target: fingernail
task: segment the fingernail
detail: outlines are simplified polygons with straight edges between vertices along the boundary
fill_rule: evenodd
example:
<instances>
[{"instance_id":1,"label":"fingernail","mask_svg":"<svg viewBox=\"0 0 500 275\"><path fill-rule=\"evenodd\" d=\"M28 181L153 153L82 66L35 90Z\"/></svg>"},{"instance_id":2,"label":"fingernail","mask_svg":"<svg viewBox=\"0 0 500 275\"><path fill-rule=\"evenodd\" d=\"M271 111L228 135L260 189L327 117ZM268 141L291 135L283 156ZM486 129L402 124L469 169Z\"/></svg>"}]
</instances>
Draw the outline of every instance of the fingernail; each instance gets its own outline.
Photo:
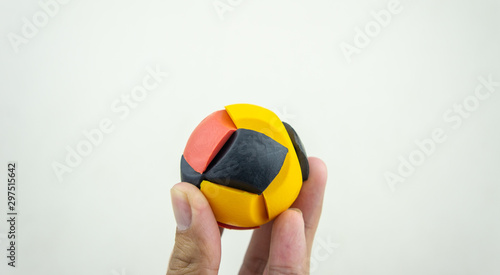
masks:
<instances>
[{"instance_id":1,"label":"fingernail","mask_svg":"<svg viewBox=\"0 0 500 275\"><path fill-rule=\"evenodd\" d=\"M173 209L175 218L177 225L177 230L183 231L189 228L191 223L192 218L192 214L191 209L187 195L183 192L178 190L174 188L171 189L171 196Z\"/></svg>"},{"instance_id":2,"label":"fingernail","mask_svg":"<svg viewBox=\"0 0 500 275\"><path fill-rule=\"evenodd\" d=\"M301 210L298 208L289 208L289 210L292 210L297 212L300 213L301 217L303 215Z\"/></svg>"}]
</instances>

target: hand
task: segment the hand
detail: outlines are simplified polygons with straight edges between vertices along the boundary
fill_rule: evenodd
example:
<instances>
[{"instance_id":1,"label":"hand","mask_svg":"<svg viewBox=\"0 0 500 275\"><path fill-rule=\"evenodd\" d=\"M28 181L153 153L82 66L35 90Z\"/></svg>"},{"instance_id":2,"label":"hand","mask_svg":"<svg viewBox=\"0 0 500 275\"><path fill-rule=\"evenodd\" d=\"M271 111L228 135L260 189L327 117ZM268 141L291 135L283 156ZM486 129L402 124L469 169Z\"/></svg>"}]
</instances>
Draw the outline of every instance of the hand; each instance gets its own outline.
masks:
<instances>
[{"instance_id":1,"label":"hand","mask_svg":"<svg viewBox=\"0 0 500 275\"><path fill-rule=\"evenodd\" d=\"M319 158L309 158L310 171L308 180L304 183L299 195L292 207L281 214L274 220L262 226L254 231L242 265L239 274L308 274L311 251L314 237L320 218L327 173L325 164ZM173 251L171 256L167 274L218 274L221 256L221 238L222 230L218 225L207 201L201 191L192 184L180 182L171 189L172 202L177 225L177 229Z\"/></svg>"}]
</instances>

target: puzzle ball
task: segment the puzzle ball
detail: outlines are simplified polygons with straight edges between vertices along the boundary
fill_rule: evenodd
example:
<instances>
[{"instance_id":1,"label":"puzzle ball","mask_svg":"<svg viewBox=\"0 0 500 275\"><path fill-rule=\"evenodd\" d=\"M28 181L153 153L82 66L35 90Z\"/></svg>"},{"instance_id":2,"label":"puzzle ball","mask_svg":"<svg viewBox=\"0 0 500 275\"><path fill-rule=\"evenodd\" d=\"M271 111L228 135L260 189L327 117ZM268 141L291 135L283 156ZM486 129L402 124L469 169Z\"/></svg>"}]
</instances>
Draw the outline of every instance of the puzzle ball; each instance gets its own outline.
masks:
<instances>
[{"instance_id":1,"label":"puzzle ball","mask_svg":"<svg viewBox=\"0 0 500 275\"><path fill-rule=\"evenodd\" d=\"M308 180L309 166L305 150L297 134L289 124L282 122L276 114L265 108L250 104L233 104L211 114L202 121L194 130L188 140L181 159L181 180L192 184L198 187L207 199L219 225L226 228L239 229L247 229L256 228L270 221L290 207L299 194L303 181Z\"/></svg>"}]
</instances>

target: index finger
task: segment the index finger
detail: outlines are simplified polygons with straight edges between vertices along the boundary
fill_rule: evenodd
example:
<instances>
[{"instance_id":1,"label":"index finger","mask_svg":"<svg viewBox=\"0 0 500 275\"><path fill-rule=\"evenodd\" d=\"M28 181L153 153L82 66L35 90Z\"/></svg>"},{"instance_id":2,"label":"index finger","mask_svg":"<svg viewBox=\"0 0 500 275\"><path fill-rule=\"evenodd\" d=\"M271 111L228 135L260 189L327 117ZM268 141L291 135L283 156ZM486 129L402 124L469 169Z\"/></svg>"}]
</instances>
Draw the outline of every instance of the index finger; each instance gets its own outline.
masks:
<instances>
[{"instance_id":1,"label":"index finger","mask_svg":"<svg viewBox=\"0 0 500 275\"><path fill-rule=\"evenodd\" d=\"M297 198L291 207L298 208L302 211L304 220L305 234L308 251L308 255L310 255L315 234L321 216L323 200L327 177L327 169L325 164L321 159L313 157L308 157L309 165L309 175L308 180L304 182L301 190Z\"/></svg>"}]
</instances>

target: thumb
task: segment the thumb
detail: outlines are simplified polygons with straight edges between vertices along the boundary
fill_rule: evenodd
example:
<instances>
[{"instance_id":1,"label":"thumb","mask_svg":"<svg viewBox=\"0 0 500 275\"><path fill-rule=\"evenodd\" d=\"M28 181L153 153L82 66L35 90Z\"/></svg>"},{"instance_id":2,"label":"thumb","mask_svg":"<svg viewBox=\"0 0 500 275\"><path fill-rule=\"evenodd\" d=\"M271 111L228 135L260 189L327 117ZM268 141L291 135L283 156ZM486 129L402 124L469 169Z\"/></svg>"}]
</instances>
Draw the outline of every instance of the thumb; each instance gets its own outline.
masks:
<instances>
[{"instance_id":1,"label":"thumb","mask_svg":"<svg viewBox=\"0 0 500 275\"><path fill-rule=\"evenodd\" d=\"M220 233L218 225L208 202L199 189L191 184L182 182L175 185L171 190L172 205L177 225L174 248L171 256L167 274L217 274L219 267L221 255L221 248Z\"/></svg>"}]
</instances>

